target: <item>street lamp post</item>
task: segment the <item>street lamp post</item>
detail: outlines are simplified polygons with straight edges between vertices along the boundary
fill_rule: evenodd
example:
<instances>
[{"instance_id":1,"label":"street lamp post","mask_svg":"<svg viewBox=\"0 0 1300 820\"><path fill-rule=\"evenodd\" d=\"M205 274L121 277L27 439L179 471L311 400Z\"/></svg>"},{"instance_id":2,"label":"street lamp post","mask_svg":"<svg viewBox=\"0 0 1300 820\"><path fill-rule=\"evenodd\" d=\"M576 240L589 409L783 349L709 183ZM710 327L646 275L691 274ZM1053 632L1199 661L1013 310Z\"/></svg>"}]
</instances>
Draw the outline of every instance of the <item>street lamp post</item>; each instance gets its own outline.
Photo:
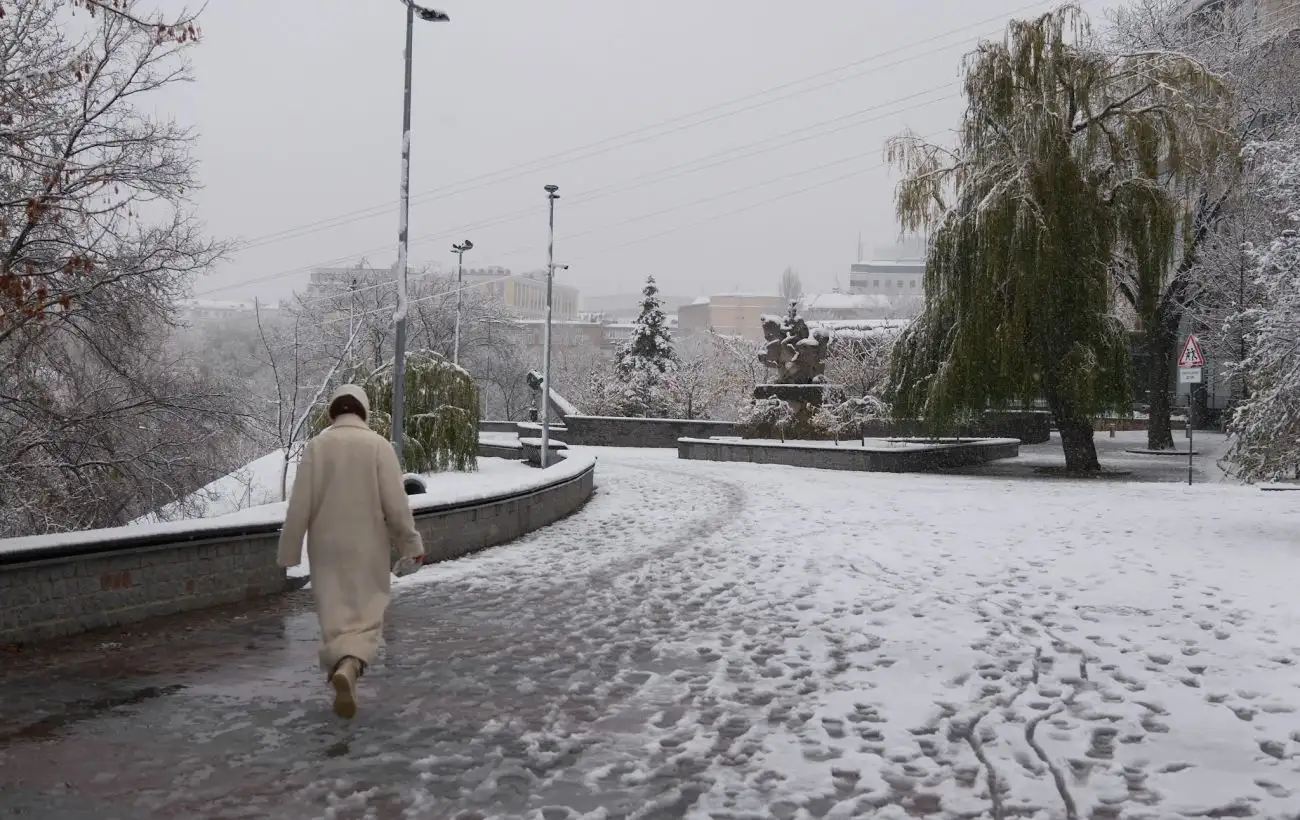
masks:
<instances>
[{"instance_id":1,"label":"street lamp post","mask_svg":"<svg viewBox=\"0 0 1300 820\"><path fill-rule=\"evenodd\" d=\"M542 390L540 462L543 468L549 467L549 458L550 384L551 336L553 284L555 270L554 257L554 217L555 201L559 198L557 185L546 185L544 189L547 193L549 210L545 321L543 346L544 352Z\"/></svg>"},{"instance_id":2,"label":"street lamp post","mask_svg":"<svg viewBox=\"0 0 1300 820\"><path fill-rule=\"evenodd\" d=\"M404 55L404 89L399 212L399 237L397 266L398 302L394 315L395 337L391 431L391 440L399 462L404 461L404 396L408 267L409 183L413 46L414 21L416 17L429 22L449 22L449 16L443 12L419 6L409 0L402 0L406 10L405 50Z\"/></svg>"},{"instance_id":3,"label":"street lamp post","mask_svg":"<svg viewBox=\"0 0 1300 820\"><path fill-rule=\"evenodd\" d=\"M459 365L459 359L461 314L462 302L463 254L474 247L472 242L467 239L459 244L453 244L452 249L458 256L455 323L454 328L453 357L453 363Z\"/></svg>"}]
</instances>

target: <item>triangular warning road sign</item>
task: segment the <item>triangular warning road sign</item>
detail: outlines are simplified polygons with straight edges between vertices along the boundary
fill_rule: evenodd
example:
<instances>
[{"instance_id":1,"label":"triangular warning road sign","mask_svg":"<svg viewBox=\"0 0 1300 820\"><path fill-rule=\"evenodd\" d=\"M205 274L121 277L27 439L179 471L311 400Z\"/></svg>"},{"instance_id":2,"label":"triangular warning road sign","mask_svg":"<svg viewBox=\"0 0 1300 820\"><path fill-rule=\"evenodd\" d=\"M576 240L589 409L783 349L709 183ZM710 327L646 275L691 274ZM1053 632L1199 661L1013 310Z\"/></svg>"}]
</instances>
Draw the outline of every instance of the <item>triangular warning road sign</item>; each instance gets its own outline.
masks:
<instances>
[{"instance_id":1,"label":"triangular warning road sign","mask_svg":"<svg viewBox=\"0 0 1300 820\"><path fill-rule=\"evenodd\" d=\"M1178 363L1179 367L1189 368L1205 366L1205 360L1201 349L1195 335L1193 334L1188 336Z\"/></svg>"}]
</instances>

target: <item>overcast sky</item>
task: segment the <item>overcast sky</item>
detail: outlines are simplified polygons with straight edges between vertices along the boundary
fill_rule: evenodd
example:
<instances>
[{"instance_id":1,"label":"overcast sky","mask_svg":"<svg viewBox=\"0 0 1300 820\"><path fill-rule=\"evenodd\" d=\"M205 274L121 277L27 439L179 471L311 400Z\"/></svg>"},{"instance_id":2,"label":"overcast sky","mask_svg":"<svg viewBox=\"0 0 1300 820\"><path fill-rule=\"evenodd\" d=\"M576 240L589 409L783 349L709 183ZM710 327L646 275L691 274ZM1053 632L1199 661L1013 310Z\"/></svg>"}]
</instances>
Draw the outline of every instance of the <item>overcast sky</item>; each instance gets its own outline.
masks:
<instances>
[{"instance_id":1,"label":"overcast sky","mask_svg":"<svg viewBox=\"0 0 1300 820\"><path fill-rule=\"evenodd\" d=\"M556 259L573 266L559 276L591 296L635 290L652 273L666 292L689 297L733 290L771 292L786 265L801 271L808 291L847 285L860 231L867 253L894 240L893 175L883 167L882 143L904 128L938 136L954 127L961 109L958 84L961 57L981 37L999 32L1006 17L1041 13L1054 3L1023 0L656 0L443 0L452 23L418 23L416 29L412 153L411 262L452 264L451 243L467 238L476 244L466 263L533 270L546 265L546 183L558 184ZM196 82L160 103L199 132L200 214L215 235L244 240L249 246L195 286L205 298L279 297L302 285L310 267L367 260L380 267L396 259L404 15L401 0L211 0L202 20L203 41L193 53ZM1107 0L1083 4L1100 24ZM159 0L160 9L180 9L180 0Z\"/></svg>"}]
</instances>

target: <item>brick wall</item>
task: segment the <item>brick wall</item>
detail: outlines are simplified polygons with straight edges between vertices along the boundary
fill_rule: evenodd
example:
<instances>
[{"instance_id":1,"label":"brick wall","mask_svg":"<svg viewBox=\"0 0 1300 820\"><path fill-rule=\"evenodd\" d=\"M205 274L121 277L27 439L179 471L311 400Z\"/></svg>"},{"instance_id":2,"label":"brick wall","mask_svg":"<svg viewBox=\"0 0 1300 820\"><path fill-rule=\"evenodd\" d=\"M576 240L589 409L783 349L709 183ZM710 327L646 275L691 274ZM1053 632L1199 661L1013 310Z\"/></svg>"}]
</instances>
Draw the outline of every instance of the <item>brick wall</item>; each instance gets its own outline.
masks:
<instances>
[{"instance_id":1,"label":"brick wall","mask_svg":"<svg viewBox=\"0 0 1300 820\"><path fill-rule=\"evenodd\" d=\"M0 644L34 641L142 620L147 618L230 603L282 591L286 584L284 570L275 566L277 532L178 544L143 546L85 555L75 555L0 567Z\"/></svg>"},{"instance_id":2,"label":"brick wall","mask_svg":"<svg viewBox=\"0 0 1300 820\"><path fill-rule=\"evenodd\" d=\"M0 553L0 644L28 643L281 592L290 587L284 571L275 565L279 524L258 524L196 537L195 533L136 534L127 529L121 539L82 545L64 544L56 552ZM445 560L512 540L577 512L590 496L594 486L594 465L585 472L553 485L503 499L420 510L416 515L430 561Z\"/></svg>"},{"instance_id":3,"label":"brick wall","mask_svg":"<svg viewBox=\"0 0 1300 820\"><path fill-rule=\"evenodd\" d=\"M678 443L678 458L683 459L771 464L812 468L872 472L934 472L978 465L994 460L1018 457L1020 444L1016 439L999 439L968 443L939 445L922 450L863 449L846 444L842 447L774 445L762 445L749 443L684 439Z\"/></svg>"}]
</instances>

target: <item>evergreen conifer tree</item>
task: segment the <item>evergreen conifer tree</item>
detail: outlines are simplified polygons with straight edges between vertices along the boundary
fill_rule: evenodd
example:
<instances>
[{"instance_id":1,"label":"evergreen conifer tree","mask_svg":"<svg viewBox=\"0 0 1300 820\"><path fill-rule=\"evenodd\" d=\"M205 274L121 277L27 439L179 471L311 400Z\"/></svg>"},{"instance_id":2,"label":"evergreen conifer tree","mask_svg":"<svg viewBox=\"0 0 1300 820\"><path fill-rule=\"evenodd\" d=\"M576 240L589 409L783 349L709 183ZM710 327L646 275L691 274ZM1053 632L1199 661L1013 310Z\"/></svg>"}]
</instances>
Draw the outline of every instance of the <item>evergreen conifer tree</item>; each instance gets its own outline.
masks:
<instances>
[{"instance_id":1,"label":"evergreen conifer tree","mask_svg":"<svg viewBox=\"0 0 1300 820\"><path fill-rule=\"evenodd\" d=\"M666 373L677 361L667 326L667 321L654 277L649 276L642 291L641 312L636 321L631 338L624 344L617 354L616 365L619 375L626 380L635 372L652 370L660 374Z\"/></svg>"}]
</instances>

